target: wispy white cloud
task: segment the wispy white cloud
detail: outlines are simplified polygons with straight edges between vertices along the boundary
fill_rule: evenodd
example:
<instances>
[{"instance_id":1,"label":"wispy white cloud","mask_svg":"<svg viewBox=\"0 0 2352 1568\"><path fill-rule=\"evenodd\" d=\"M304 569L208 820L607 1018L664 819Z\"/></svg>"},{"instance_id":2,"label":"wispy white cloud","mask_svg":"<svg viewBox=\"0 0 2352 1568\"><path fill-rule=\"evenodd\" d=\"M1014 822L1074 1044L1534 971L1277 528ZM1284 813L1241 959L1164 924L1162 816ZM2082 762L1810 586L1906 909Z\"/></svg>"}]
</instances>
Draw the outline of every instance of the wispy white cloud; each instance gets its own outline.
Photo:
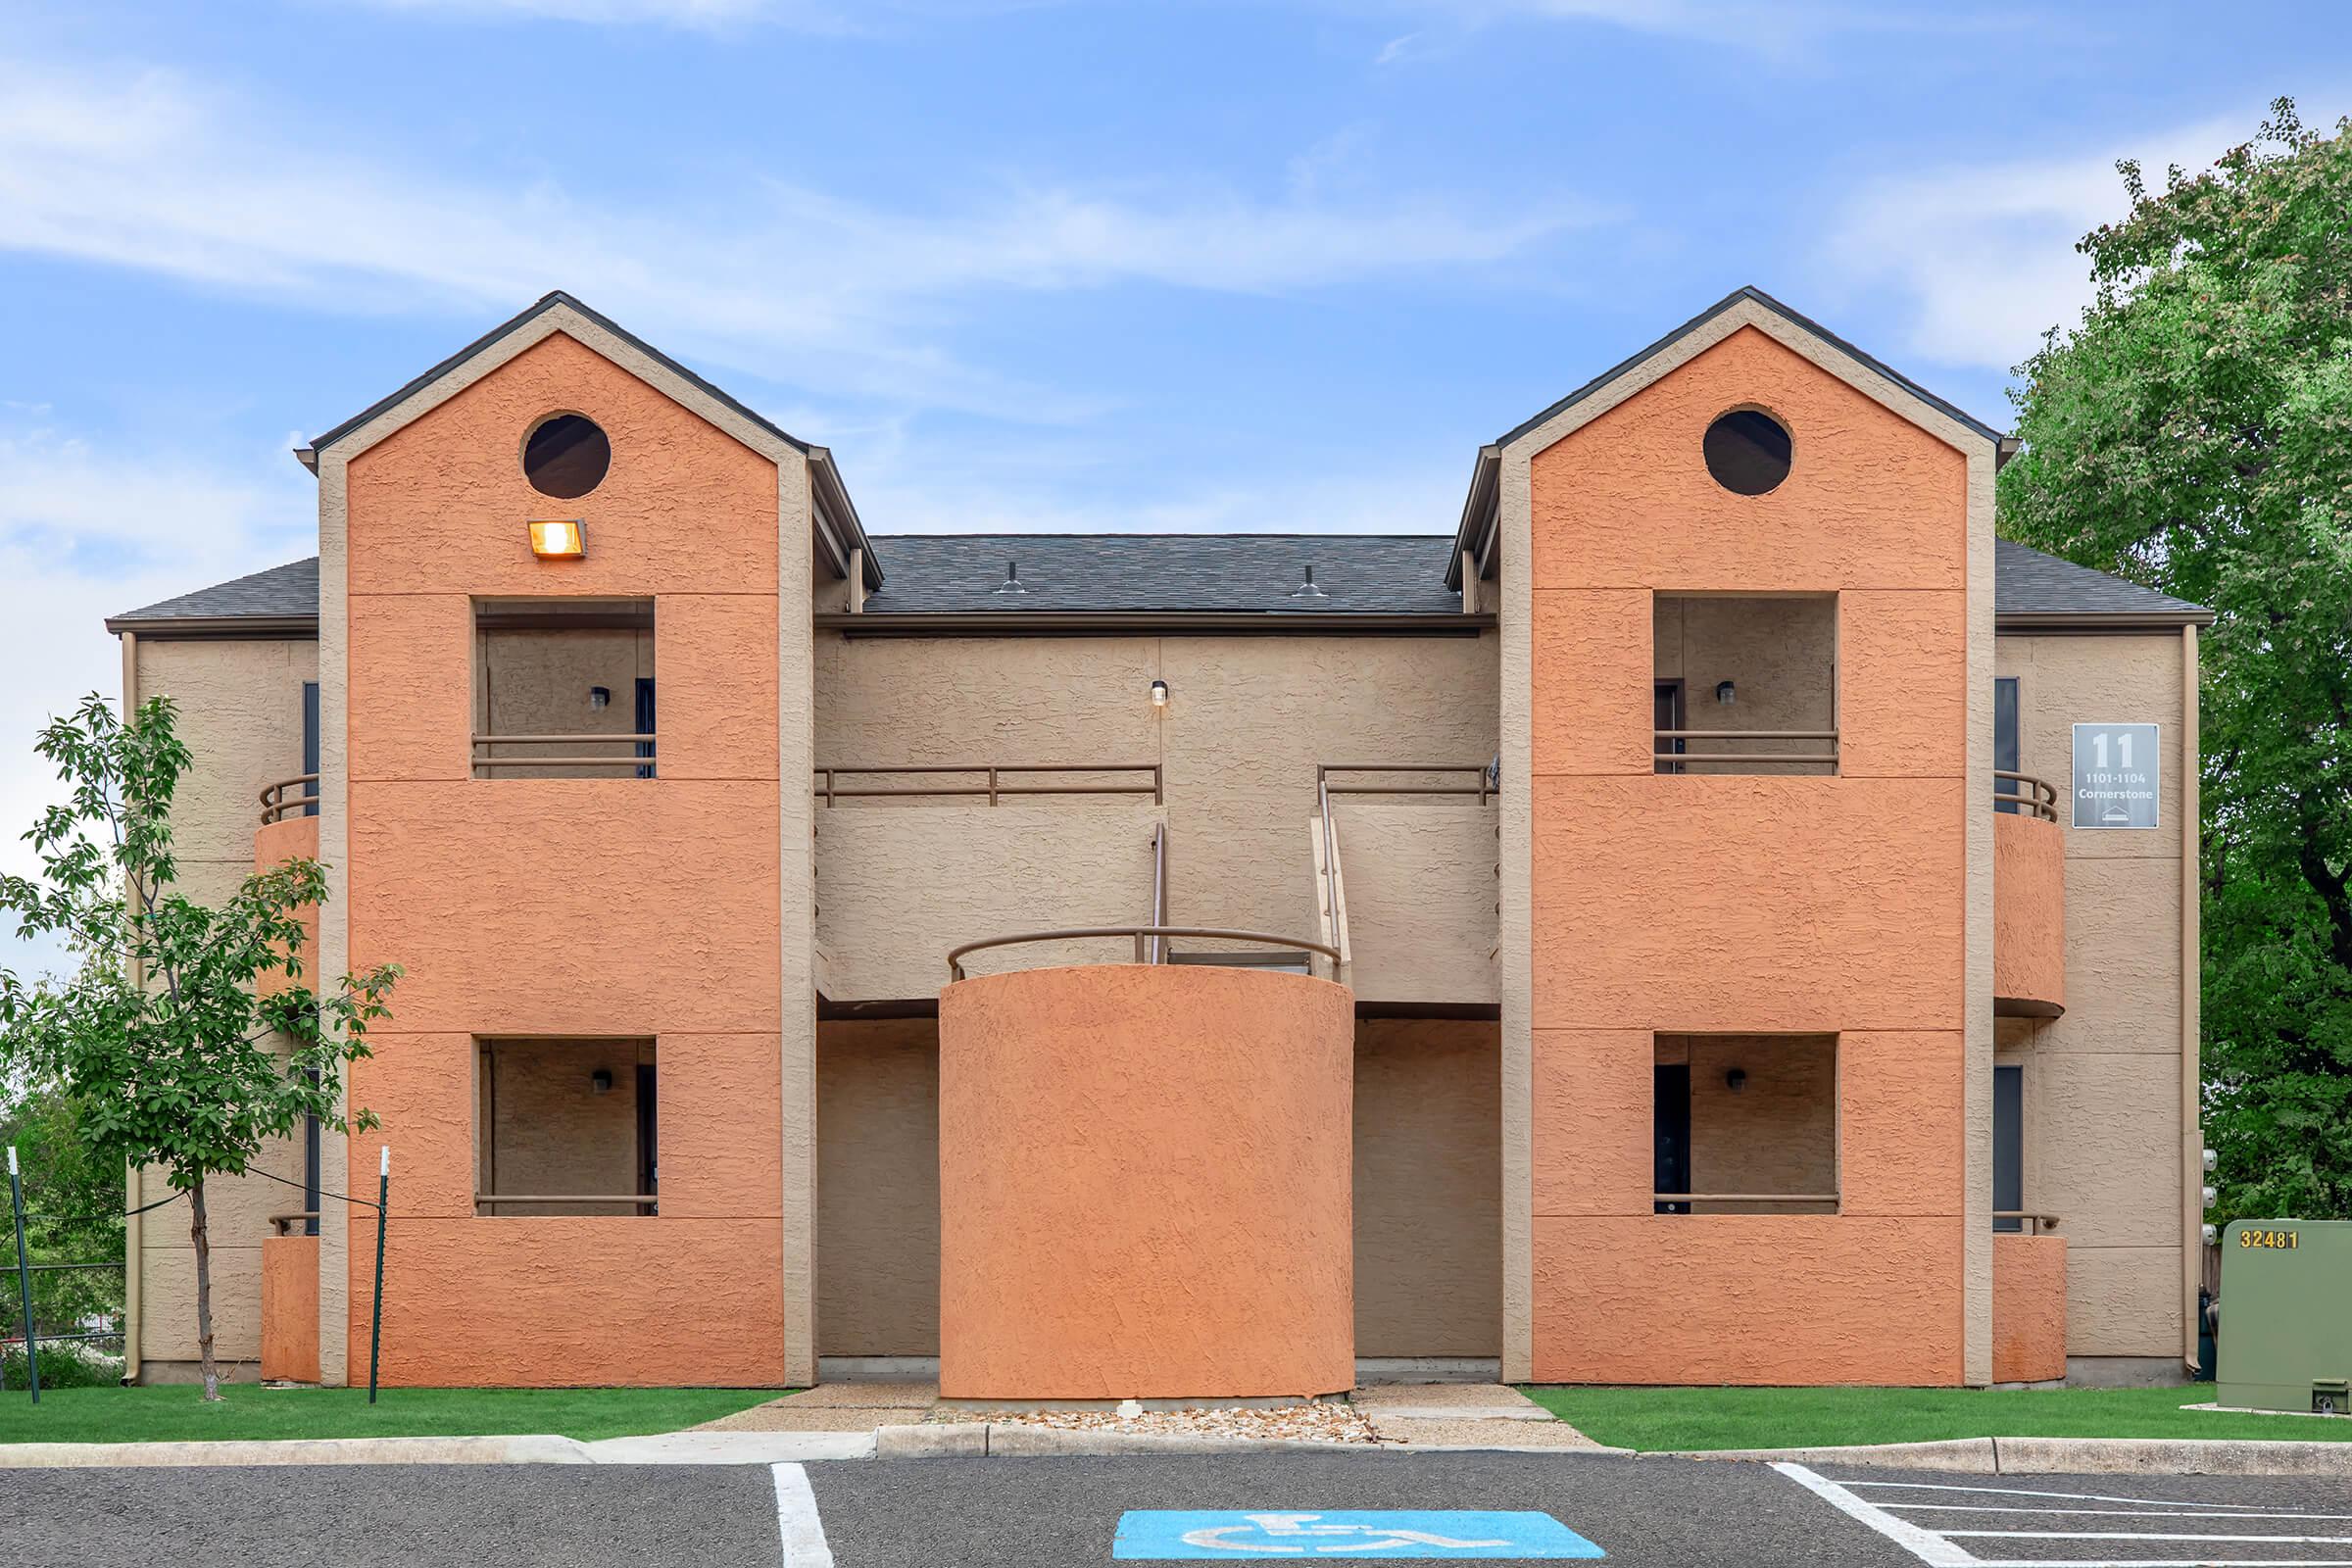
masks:
<instances>
[{"instance_id":1,"label":"wispy white cloud","mask_svg":"<svg viewBox=\"0 0 2352 1568\"><path fill-rule=\"evenodd\" d=\"M200 586L314 553L315 493L280 443L216 463L146 453L136 464L58 426L46 409L12 405L0 410L0 582L6 583L8 612L0 617L0 665L14 672L0 691L0 869L27 873L34 859L19 835L57 794L56 780L29 750L34 731L91 691L119 698L122 668L117 645L97 629L104 617ZM56 943L21 943L12 924L0 922L0 964L25 975L68 967L68 956Z\"/></svg>"},{"instance_id":2,"label":"wispy white cloud","mask_svg":"<svg viewBox=\"0 0 2352 1568\"><path fill-rule=\"evenodd\" d=\"M957 315L993 293L1102 289L1130 283L1239 294L1313 289L1394 274L1473 269L1527 253L1596 216L1572 200L1480 211L1452 195L1366 195L1342 203L1303 187L1269 202L1221 183L1141 179L1111 187L1021 178L964 182L968 194L942 210L918 211L854 201L782 178L747 178L723 205L657 207L614 204L545 182L520 191L493 171L475 176L402 167L269 118L261 108L168 72L0 64L0 246L159 272L217 287L332 308L511 309L561 286L680 349L797 385L933 406L1068 416L1069 403L960 363L942 344Z\"/></svg>"},{"instance_id":3,"label":"wispy white cloud","mask_svg":"<svg viewBox=\"0 0 2352 1568\"><path fill-rule=\"evenodd\" d=\"M2006 370L2025 361L2049 327L2073 325L2092 297L2087 261L2073 248L2080 236L2124 215L2129 204L2116 163L2136 158L2156 184L2169 165L2200 170L2248 134L2260 115L2210 118L2054 156L1943 168L1874 180L1858 188L1825 238L1824 266L1832 274L1859 287L1888 291L1906 304L1908 352L1932 361Z\"/></svg>"}]
</instances>

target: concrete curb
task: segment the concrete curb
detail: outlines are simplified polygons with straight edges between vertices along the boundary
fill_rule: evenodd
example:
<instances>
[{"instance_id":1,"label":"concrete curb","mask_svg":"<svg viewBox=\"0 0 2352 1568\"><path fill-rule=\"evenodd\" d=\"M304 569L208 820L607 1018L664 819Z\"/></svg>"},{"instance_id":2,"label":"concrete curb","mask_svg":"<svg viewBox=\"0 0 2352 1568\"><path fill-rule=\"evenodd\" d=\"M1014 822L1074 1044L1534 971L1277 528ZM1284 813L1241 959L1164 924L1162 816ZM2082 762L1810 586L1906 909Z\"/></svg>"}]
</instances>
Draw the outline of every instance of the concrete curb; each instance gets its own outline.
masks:
<instances>
[{"instance_id":1,"label":"concrete curb","mask_svg":"<svg viewBox=\"0 0 2352 1568\"><path fill-rule=\"evenodd\" d=\"M43 1443L0 1445L0 1468L53 1468L398 1464L592 1464L586 1444L552 1434L490 1437L445 1437L208 1441L103 1444Z\"/></svg>"},{"instance_id":2,"label":"concrete curb","mask_svg":"<svg viewBox=\"0 0 2352 1568\"><path fill-rule=\"evenodd\" d=\"M1683 1450L1666 1456L1704 1460L1838 1464L1994 1475L2111 1474L2352 1477L2352 1443L2251 1440L2091 1439L2032 1437L2002 1437L1939 1442L1779 1449Z\"/></svg>"}]
</instances>

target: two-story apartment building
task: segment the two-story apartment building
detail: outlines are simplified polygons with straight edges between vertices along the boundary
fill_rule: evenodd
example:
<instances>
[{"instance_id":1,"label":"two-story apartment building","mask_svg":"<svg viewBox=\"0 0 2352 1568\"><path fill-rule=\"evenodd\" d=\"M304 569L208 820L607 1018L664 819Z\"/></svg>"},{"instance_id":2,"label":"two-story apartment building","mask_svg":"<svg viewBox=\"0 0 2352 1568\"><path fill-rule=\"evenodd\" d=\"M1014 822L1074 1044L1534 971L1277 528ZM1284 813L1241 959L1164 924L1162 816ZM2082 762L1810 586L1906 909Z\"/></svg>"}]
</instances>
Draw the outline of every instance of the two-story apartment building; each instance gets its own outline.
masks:
<instances>
[{"instance_id":1,"label":"two-story apartment building","mask_svg":"<svg viewBox=\"0 0 2352 1568\"><path fill-rule=\"evenodd\" d=\"M564 294L549 297L301 451L319 483L318 557L117 616L128 698L172 695L198 761L176 810L183 878L204 894L293 852L329 865L316 966L403 963L393 1017L346 1087L381 1129L289 1140L265 1182L220 1182L213 1202L220 1345L263 1375L334 1384L365 1377L373 1217L333 1200L394 1152L382 1371L393 1384L775 1384L935 1367L952 1396L1311 1394L1404 1370L1588 1382L1946 1384L2177 1376L2192 1353L2197 1224L2196 629L2208 612L1993 538L1998 434L1752 289L1739 292L1479 452L1457 529L1424 536L867 536L834 462ZM133 1220L133 1368L147 1381L184 1375L194 1355L186 1236Z\"/></svg>"}]
</instances>

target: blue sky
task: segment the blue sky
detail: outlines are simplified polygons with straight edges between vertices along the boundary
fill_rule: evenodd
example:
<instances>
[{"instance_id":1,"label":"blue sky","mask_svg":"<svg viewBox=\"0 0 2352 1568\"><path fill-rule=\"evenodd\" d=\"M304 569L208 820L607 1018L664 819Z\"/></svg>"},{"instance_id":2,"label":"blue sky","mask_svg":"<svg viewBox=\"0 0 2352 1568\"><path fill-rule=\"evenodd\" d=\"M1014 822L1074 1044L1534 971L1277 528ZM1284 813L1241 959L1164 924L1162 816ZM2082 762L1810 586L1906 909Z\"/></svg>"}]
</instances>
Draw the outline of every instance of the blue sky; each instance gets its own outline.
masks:
<instances>
[{"instance_id":1,"label":"blue sky","mask_svg":"<svg viewBox=\"0 0 2352 1568\"><path fill-rule=\"evenodd\" d=\"M119 679L103 614L312 552L314 485L286 453L548 290L565 287L837 456L870 529L1447 530L1478 446L1742 282L1761 285L1995 425L2007 424L2006 371L2085 296L2075 237L2122 209L2117 157L2203 165L2287 92L2321 124L2352 105L2352 30L2331 4L1904 5L1749 0L332 0L193 6L0 2L0 657L20 675L0 697L0 866L24 864L13 835L48 789L25 746L40 717Z\"/></svg>"}]
</instances>

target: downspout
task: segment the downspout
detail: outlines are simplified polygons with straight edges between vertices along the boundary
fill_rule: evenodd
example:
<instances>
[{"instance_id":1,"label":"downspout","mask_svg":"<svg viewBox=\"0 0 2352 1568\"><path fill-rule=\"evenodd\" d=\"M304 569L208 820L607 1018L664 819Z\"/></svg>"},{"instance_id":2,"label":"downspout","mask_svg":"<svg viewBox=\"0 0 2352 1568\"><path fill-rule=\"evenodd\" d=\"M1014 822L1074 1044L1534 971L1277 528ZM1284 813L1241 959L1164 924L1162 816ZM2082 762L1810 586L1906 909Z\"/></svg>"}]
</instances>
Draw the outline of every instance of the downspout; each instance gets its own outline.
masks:
<instances>
[{"instance_id":1,"label":"downspout","mask_svg":"<svg viewBox=\"0 0 2352 1568\"><path fill-rule=\"evenodd\" d=\"M144 1216L130 1211L125 1219L123 1373L121 1381L126 1386L137 1384L141 1369L140 1343L143 1279L141 1265ZM126 724L137 708L136 633L127 631L121 634L122 661L122 718ZM138 1210L142 1200L139 1166L125 1161L125 1211ZM130 977L134 987L143 985L143 975L134 957Z\"/></svg>"}]
</instances>

